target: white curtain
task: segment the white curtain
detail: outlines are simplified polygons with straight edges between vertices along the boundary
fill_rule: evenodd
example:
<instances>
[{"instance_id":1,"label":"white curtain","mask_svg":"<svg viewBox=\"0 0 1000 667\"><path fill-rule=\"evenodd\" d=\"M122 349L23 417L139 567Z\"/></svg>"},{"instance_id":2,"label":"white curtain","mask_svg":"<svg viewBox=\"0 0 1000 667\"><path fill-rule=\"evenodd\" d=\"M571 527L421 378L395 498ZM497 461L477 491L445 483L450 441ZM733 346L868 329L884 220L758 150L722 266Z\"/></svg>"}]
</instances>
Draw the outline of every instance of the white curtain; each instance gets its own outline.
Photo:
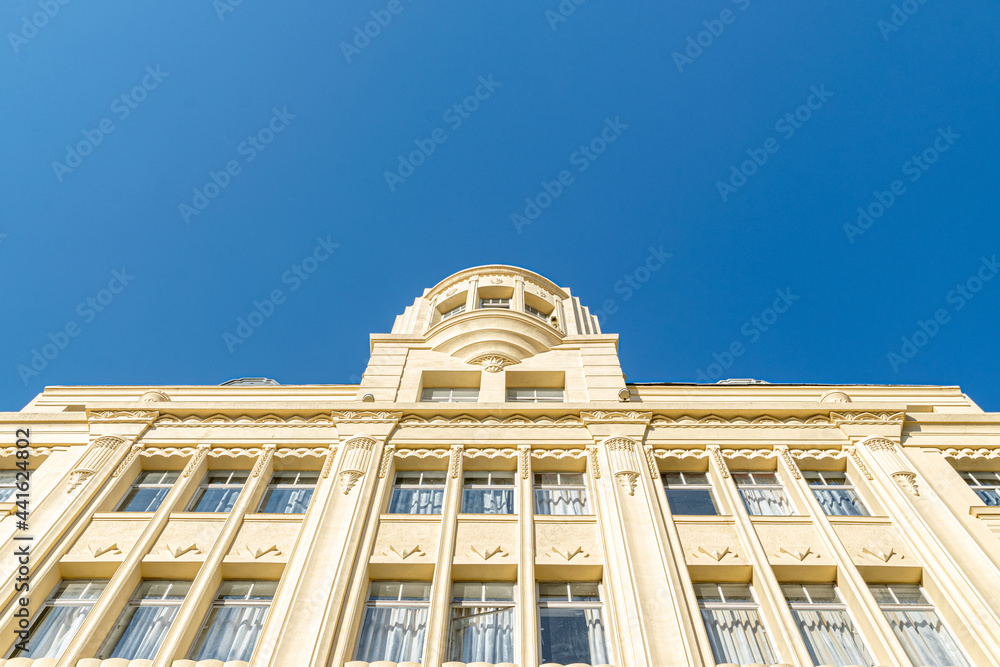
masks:
<instances>
[{"instance_id":1,"label":"white curtain","mask_svg":"<svg viewBox=\"0 0 1000 667\"><path fill-rule=\"evenodd\" d=\"M536 489L535 496L535 513L542 515L581 515L588 514L586 493L585 489L569 489L565 490L547 489Z\"/></svg>"},{"instance_id":2,"label":"white curtain","mask_svg":"<svg viewBox=\"0 0 1000 667\"><path fill-rule=\"evenodd\" d=\"M912 662L916 665L931 667L968 667L968 663L952 636L943 625L934 611L896 611L886 610L885 614L894 632Z\"/></svg>"},{"instance_id":3,"label":"white curtain","mask_svg":"<svg viewBox=\"0 0 1000 667\"><path fill-rule=\"evenodd\" d=\"M781 516L793 514L792 508L782 489L767 489L741 488L740 491L749 515Z\"/></svg>"},{"instance_id":4,"label":"white curtain","mask_svg":"<svg viewBox=\"0 0 1000 667\"><path fill-rule=\"evenodd\" d=\"M85 606L60 606L56 607L48 606L39 618L34 627L29 638L28 646L29 650L25 652L15 652L11 657L23 657L36 659L43 658L57 658L72 639L92 606Z\"/></svg>"},{"instance_id":5,"label":"white curtain","mask_svg":"<svg viewBox=\"0 0 1000 667\"><path fill-rule=\"evenodd\" d=\"M153 659L178 611L178 606L161 607L157 606L143 606L136 609L124 633L111 654L110 658L139 659Z\"/></svg>"},{"instance_id":6,"label":"white curtain","mask_svg":"<svg viewBox=\"0 0 1000 667\"><path fill-rule=\"evenodd\" d=\"M777 660L772 650L764 627L756 610L748 609L702 609L702 615L709 637L716 663L733 663L738 664L755 663L774 664Z\"/></svg>"},{"instance_id":7,"label":"white curtain","mask_svg":"<svg viewBox=\"0 0 1000 667\"><path fill-rule=\"evenodd\" d=\"M1000 489L974 489L985 505L992 506L1000 506Z\"/></svg>"},{"instance_id":8,"label":"white curtain","mask_svg":"<svg viewBox=\"0 0 1000 667\"><path fill-rule=\"evenodd\" d=\"M448 660L468 663L473 662L502 663L507 662L517 662L514 656L514 612L512 608L478 607L454 609L452 618L449 656Z\"/></svg>"},{"instance_id":9,"label":"white curtain","mask_svg":"<svg viewBox=\"0 0 1000 667\"><path fill-rule=\"evenodd\" d=\"M191 657L195 660L219 660L223 662L233 660L248 661L252 654L269 606L216 606L211 612L200 640L196 654Z\"/></svg>"},{"instance_id":10,"label":"white curtain","mask_svg":"<svg viewBox=\"0 0 1000 667\"><path fill-rule=\"evenodd\" d=\"M846 489L835 490L825 489L814 489L814 494L825 514L835 516L857 516L868 515L854 492Z\"/></svg>"},{"instance_id":11,"label":"white curtain","mask_svg":"<svg viewBox=\"0 0 1000 667\"><path fill-rule=\"evenodd\" d=\"M369 607L366 612L357 651L356 659L369 662L384 660L396 662L421 660L425 637L428 614L427 607Z\"/></svg>"},{"instance_id":12,"label":"white curtain","mask_svg":"<svg viewBox=\"0 0 1000 667\"><path fill-rule=\"evenodd\" d=\"M305 513L307 509L314 490L313 488L301 488L299 489L274 489L266 504L264 511L266 513Z\"/></svg>"},{"instance_id":13,"label":"white curtain","mask_svg":"<svg viewBox=\"0 0 1000 667\"><path fill-rule=\"evenodd\" d=\"M594 665L610 663L606 640L606 634L601 609L584 609L546 608L542 607L539 611L542 641L541 661L565 664L580 663Z\"/></svg>"},{"instance_id":14,"label":"white curtain","mask_svg":"<svg viewBox=\"0 0 1000 667\"><path fill-rule=\"evenodd\" d=\"M442 510L443 498L443 488L418 489L395 489L391 499L390 513L414 514L440 514Z\"/></svg>"},{"instance_id":15,"label":"white curtain","mask_svg":"<svg viewBox=\"0 0 1000 667\"><path fill-rule=\"evenodd\" d=\"M201 512L229 512L234 505L240 493L241 489L237 488L226 489L214 488L207 488L199 500L194 511Z\"/></svg>"},{"instance_id":16,"label":"white curtain","mask_svg":"<svg viewBox=\"0 0 1000 667\"><path fill-rule=\"evenodd\" d=\"M872 665L873 661L861 637L857 632L847 612L842 610L794 610L794 615L815 664L844 666L851 665Z\"/></svg>"},{"instance_id":17,"label":"white curtain","mask_svg":"<svg viewBox=\"0 0 1000 667\"><path fill-rule=\"evenodd\" d=\"M513 503L514 495L512 489L464 489L462 513L489 514L513 514Z\"/></svg>"}]
</instances>

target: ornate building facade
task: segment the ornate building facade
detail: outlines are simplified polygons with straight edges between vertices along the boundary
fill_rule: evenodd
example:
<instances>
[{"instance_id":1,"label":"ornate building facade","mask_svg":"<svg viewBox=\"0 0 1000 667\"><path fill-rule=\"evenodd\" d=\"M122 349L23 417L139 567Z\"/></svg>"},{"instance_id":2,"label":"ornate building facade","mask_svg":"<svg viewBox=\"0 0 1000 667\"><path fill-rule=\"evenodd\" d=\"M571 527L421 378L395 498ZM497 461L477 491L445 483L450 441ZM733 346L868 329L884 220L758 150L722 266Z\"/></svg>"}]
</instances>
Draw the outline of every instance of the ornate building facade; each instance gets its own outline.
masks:
<instances>
[{"instance_id":1,"label":"ornate building facade","mask_svg":"<svg viewBox=\"0 0 1000 667\"><path fill-rule=\"evenodd\" d=\"M984 413L956 387L783 385L741 381L713 384L627 383L618 360L618 342L571 293L539 275L510 266L485 266L459 272L426 291L397 318L391 333L371 335L371 358L360 385L284 386L258 379L212 386L49 387L20 412L1 413L0 541L2 667L235 667L245 665L303 667L614 665L620 667L780 665L988 666L1000 662L1000 414Z\"/></svg>"}]
</instances>

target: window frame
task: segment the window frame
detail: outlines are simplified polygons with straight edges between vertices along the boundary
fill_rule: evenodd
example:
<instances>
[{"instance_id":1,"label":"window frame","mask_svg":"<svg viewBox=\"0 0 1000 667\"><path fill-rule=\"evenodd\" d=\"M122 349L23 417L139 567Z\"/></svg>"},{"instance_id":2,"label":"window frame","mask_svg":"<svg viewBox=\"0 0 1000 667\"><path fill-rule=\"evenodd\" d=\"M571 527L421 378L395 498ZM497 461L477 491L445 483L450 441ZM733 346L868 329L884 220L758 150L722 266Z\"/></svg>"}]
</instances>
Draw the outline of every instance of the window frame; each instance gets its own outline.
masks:
<instances>
[{"instance_id":1,"label":"window frame","mask_svg":"<svg viewBox=\"0 0 1000 667\"><path fill-rule=\"evenodd\" d=\"M414 581L394 579L380 580L369 580L368 591L358 627L357 634L352 655L356 661L365 659L359 657L362 641L365 635L365 622L368 616L369 609L380 608L427 609L427 616L425 622L425 636L422 651L426 649L427 644L426 625L430 623L431 610L430 605L430 597L433 581ZM372 600L372 593L373 589L376 584L399 584L399 592L395 600ZM427 593L425 598L418 599L403 599L403 591L406 584L421 584L426 586Z\"/></svg>"},{"instance_id":2,"label":"window frame","mask_svg":"<svg viewBox=\"0 0 1000 667\"><path fill-rule=\"evenodd\" d=\"M420 402L435 403L479 403L480 388L476 387L425 387L421 389ZM442 392L445 391L449 392L446 400L440 400L428 397L428 392ZM455 391L475 392L474 398L462 397L456 399L455 395Z\"/></svg>"},{"instance_id":3,"label":"window frame","mask_svg":"<svg viewBox=\"0 0 1000 667\"><path fill-rule=\"evenodd\" d=\"M867 654L869 664L873 664L875 659L868 644L859 627L853 614L841 595L838 586L834 583L814 583L810 582L800 583L781 583L782 594L796 622L796 626L814 661L819 662L813 655L813 651L804 631L802 621L795 612L804 611L825 612L823 611L843 612L850 622L853 633L861 640L861 646L863 653ZM824 586L832 589L837 602L814 602L809 588L812 586ZM805 595L807 602L789 600L786 588L792 586L798 587Z\"/></svg>"},{"instance_id":4,"label":"window frame","mask_svg":"<svg viewBox=\"0 0 1000 667\"><path fill-rule=\"evenodd\" d=\"M510 490L511 494L510 512L504 513L494 512L485 514L491 516L504 516L517 515L518 509L516 471L510 470L484 471L480 470L464 470L462 477L462 486L461 501L458 514L482 515L479 513L465 512L466 490ZM488 474L488 483L467 483L466 478L470 474ZM496 473L510 478L509 484L499 484L493 483L493 477Z\"/></svg>"},{"instance_id":5,"label":"window frame","mask_svg":"<svg viewBox=\"0 0 1000 667\"><path fill-rule=\"evenodd\" d=\"M86 608L86 612L80 617L79 624L67 638L54 658L59 659L64 649L75 637L79 630L110 583L110 579L71 579L65 578L58 581L44 601L31 616L31 623L27 629L29 633L27 643L30 652L33 640L37 631L50 617L49 612L54 609L72 607ZM89 592L91 586L100 585L96 597L65 599L56 597L63 589L74 582L88 582L84 592ZM7 652L5 658L9 660L20 657L35 660L43 659L49 656L27 656L18 652L16 640Z\"/></svg>"},{"instance_id":6,"label":"window frame","mask_svg":"<svg viewBox=\"0 0 1000 667\"><path fill-rule=\"evenodd\" d=\"M196 661L213 659L225 662L238 659L234 658L225 659L204 657L198 657L196 652L202 648L203 636L206 640L214 624L209 625L209 621L213 619L213 612L217 609L237 607L241 608L262 607L266 609L260 623L261 632L267 622L277 589L279 581L264 579L223 579L209 607L201 621L198 631L186 655L186 659ZM251 583L250 589L243 599L230 599L222 598L223 591L227 585L234 583ZM274 589L265 605L263 597L253 598L253 592L258 584L273 584ZM255 651L260 638L259 630L251 654Z\"/></svg>"},{"instance_id":7,"label":"window frame","mask_svg":"<svg viewBox=\"0 0 1000 667\"><path fill-rule=\"evenodd\" d=\"M547 323L549 315L545 313L539 309L534 307L529 304L525 304L524 309L525 313L532 315L541 320Z\"/></svg>"},{"instance_id":8,"label":"window frame","mask_svg":"<svg viewBox=\"0 0 1000 667\"><path fill-rule=\"evenodd\" d=\"M988 506L1000 506L1000 471L984 470L986 471L979 471L961 470L960 474L970 490L974 492L982 503ZM991 475L995 477L994 483L988 484L983 484L979 479L974 476L981 474ZM992 504L980 494L980 490L991 493L995 498L996 502Z\"/></svg>"},{"instance_id":9,"label":"window frame","mask_svg":"<svg viewBox=\"0 0 1000 667\"><path fill-rule=\"evenodd\" d=\"M755 593L752 583L748 582L695 582L695 596L698 604L699 616L707 634L711 635L711 631L706 625L701 610L752 611L756 613L758 623L762 629L772 658L769 662L775 664L783 662L781 657L771 638L771 634L762 615L760 603ZM749 594L750 600L740 600L728 601L723 591L723 586L731 586L738 585L745 586ZM703 599L699 596L697 586L715 586L721 601ZM713 657L717 662L721 658L716 658L713 650Z\"/></svg>"},{"instance_id":10,"label":"window frame","mask_svg":"<svg viewBox=\"0 0 1000 667\"><path fill-rule=\"evenodd\" d=\"M232 510L232 506L223 512L204 510L199 510L198 507L207 493L211 489L233 490L239 488L238 492L233 500L234 507L243 491L249 478L249 470L230 470L207 470L201 481L195 489L186 507L185 512L196 513L214 513L227 514ZM212 474L228 473L228 480L223 483L214 483L208 481ZM243 480L237 484L231 481L235 475L244 475Z\"/></svg>"},{"instance_id":11,"label":"window frame","mask_svg":"<svg viewBox=\"0 0 1000 667\"><path fill-rule=\"evenodd\" d=\"M444 321L460 314L466 312L466 303L462 301L462 303L447 311L441 313L440 321Z\"/></svg>"},{"instance_id":12,"label":"window frame","mask_svg":"<svg viewBox=\"0 0 1000 667\"><path fill-rule=\"evenodd\" d=\"M125 637L137 610L144 607L170 607L179 609L189 593L193 580L177 580L143 579L132 594L99 648L96 657L101 660L119 659L136 660L144 658L113 658L114 653L118 646ZM144 586L156 583L168 583L172 587L176 584L186 584L183 595L179 597L164 597L156 598L138 597ZM122 624L127 614L128 621L116 637L116 632ZM177 616L176 611L171 621L171 627Z\"/></svg>"},{"instance_id":13,"label":"window frame","mask_svg":"<svg viewBox=\"0 0 1000 667\"><path fill-rule=\"evenodd\" d=\"M139 472L113 510L115 512L136 512L151 513L156 511L162 504L166 497L177 482L180 476L180 471L176 470L144 470L139 471ZM126 501L131 502L138 494L142 489L154 489L159 490L166 489L167 493L157 502L157 508L144 510L125 509ZM161 473L161 481L154 483L139 482L139 480L149 473ZM164 475L169 475L174 474L173 480L168 483L162 481ZM133 495L133 491L137 492Z\"/></svg>"},{"instance_id":14,"label":"window frame","mask_svg":"<svg viewBox=\"0 0 1000 667\"><path fill-rule=\"evenodd\" d=\"M302 514L306 512L267 512L266 508L274 492L280 490L296 490L310 488L311 492L305 504L307 512L315 493L319 480L319 471L311 470L276 470L273 471L259 503L255 513L262 514L277 514L281 515L294 514ZM273 481L280 474L295 473L295 481L291 483ZM312 483L300 484L299 479L302 474L315 475L316 479Z\"/></svg>"},{"instance_id":15,"label":"window frame","mask_svg":"<svg viewBox=\"0 0 1000 667\"><path fill-rule=\"evenodd\" d=\"M478 301L478 309L503 309L510 310L512 307L512 299L509 297L480 297Z\"/></svg>"},{"instance_id":16,"label":"window frame","mask_svg":"<svg viewBox=\"0 0 1000 667\"><path fill-rule=\"evenodd\" d=\"M792 500L776 471L766 470L731 470L730 474L736 486L744 507L749 516L800 516L798 509ZM782 514L770 515L751 512L746 498L743 493L744 489L757 490L775 490L780 491L785 503L792 511L788 514ZM756 482L755 475L767 475L773 477L775 481L767 483ZM751 479L751 484L743 484L737 480L742 475L749 475Z\"/></svg>"},{"instance_id":17,"label":"window frame","mask_svg":"<svg viewBox=\"0 0 1000 667\"><path fill-rule=\"evenodd\" d=\"M868 508L847 470L812 470L802 469L801 473L815 499L827 517L856 516L872 516L872 512ZM847 492L859 512L858 514L830 514L825 510L823 501L816 495L816 491L840 491ZM829 482L825 477L830 474L843 476L844 483ZM820 483L815 483L811 476L818 476Z\"/></svg>"},{"instance_id":18,"label":"window frame","mask_svg":"<svg viewBox=\"0 0 1000 667\"><path fill-rule=\"evenodd\" d=\"M14 502L17 490L17 476L20 472L26 481L30 477L31 471L15 469L0 469L0 502ZM1 481L9 475L11 481Z\"/></svg>"},{"instance_id":19,"label":"window frame","mask_svg":"<svg viewBox=\"0 0 1000 667\"><path fill-rule=\"evenodd\" d=\"M672 515L679 516L723 516L719 502L714 490L709 471L671 471L661 471L660 478ZM670 492L672 488L691 491L706 491L715 511L711 514L682 514L675 512L670 499ZM687 481L686 475L699 475L704 477L705 482L694 483ZM681 483L677 484L667 481L667 475L680 475Z\"/></svg>"},{"instance_id":20,"label":"window frame","mask_svg":"<svg viewBox=\"0 0 1000 667\"><path fill-rule=\"evenodd\" d=\"M612 636L609 626L609 616L606 612L604 598L603 581L535 581L535 604L538 621L536 631L539 661L544 661L542 654L542 609L596 610L600 612L602 625L604 629L604 646L609 661L613 659ZM597 600L573 600L572 585L595 585L597 589ZM566 586L567 600L543 600L541 593L541 586L560 585Z\"/></svg>"},{"instance_id":21,"label":"window frame","mask_svg":"<svg viewBox=\"0 0 1000 667\"><path fill-rule=\"evenodd\" d=\"M444 495L447 484L447 471L441 470L396 470L394 475L392 487L388 499L388 504L386 513L398 515L419 516L441 516L443 512ZM439 488L441 493L441 511L427 514L417 514L409 512L393 512L392 509L397 490L427 489L425 488ZM402 483L398 481L400 473L405 474L419 474L419 481L415 483L406 482ZM432 474L441 476L441 483L424 483L424 474Z\"/></svg>"},{"instance_id":22,"label":"window frame","mask_svg":"<svg viewBox=\"0 0 1000 667\"><path fill-rule=\"evenodd\" d=\"M932 612L945 631L947 637L955 646L967 667L976 664L969 660L969 656L946 620L942 615L922 584L898 584L870 583L869 588L876 600L877 605L886 621L892 624L885 612ZM899 587L916 588L924 602L912 603L905 603L899 602L899 598L894 589ZM888 591L894 599L895 603L890 603L879 601L878 597L874 592L874 587L879 587ZM898 635L894 629L893 634L894 639L904 648L904 652L910 657Z\"/></svg>"},{"instance_id":23,"label":"window frame","mask_svg":"<svg viewBox=\"0 0 1000 667\"><path fill-rule=\"evenodd\" d=\"M534 515L539 516L595 516L591 502L586 472L560 471L532 471L532 494ZM565 515L541 513L538 509L537 491L565 490L582 489L583 493L583 508L590 511L579 514L571 514ZM581 479L580 484L564 484L561 479L563 475L578 475ZM559 483L554 484L539 482L540 475L554 475L559 476Z\"/></svg>"},{"instance_id":24,"label":"window frame","mask_svg":"<svg viewBox=\"0 0 1000 667\"><path fill-rule=\"evenodd\" d=\"M507 387L506 390L505 402L528 403L566 403L566 395L565 388L561 387ZM538 396L539 390L552 392L559 391L559 397L554 397ZM517 392L532 391L533 395L530 399L515 396L511 392Z\"/></svg>"},{"instance_id":25,"label":"window frame","mask_svg":"<svg viewBox=\"0 0 1000 667\"><path fill-rule=\"evenodd\" d=\"M509 609L513 612L512 617L512 641L511 652L517 656L518 647L518 622L516 610L518 596L517 585L516 581L453 581L450 599L447 633L448 638L446 642L445 650L446 662L450 661L453 647L454 633L451 625L457 620L454 613L456 609L493 607L499 609ZM481 598L476 601L465 599L456 602L455 586L480 584L482 593ZM486 586L491 584L503 584L511 586L511 600L486 600Z\"/></svg>"}]
</instances>

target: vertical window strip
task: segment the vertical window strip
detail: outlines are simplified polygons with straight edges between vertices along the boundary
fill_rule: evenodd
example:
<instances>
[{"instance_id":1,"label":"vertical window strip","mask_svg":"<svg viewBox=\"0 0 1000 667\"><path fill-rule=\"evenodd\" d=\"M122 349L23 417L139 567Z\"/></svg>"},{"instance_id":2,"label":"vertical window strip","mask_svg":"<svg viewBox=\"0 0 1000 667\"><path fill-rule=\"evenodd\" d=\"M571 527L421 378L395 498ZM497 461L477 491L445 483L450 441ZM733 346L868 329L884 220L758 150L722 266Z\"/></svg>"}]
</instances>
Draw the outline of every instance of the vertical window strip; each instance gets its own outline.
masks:
<instances>
[{"instance_id":1,"label":"vertical window strip","mask_svg":"<svg viewBox=\"0 0 1000 667\"><path fill-rule=\"evenodd\" d=\"M456 582L453 586L447 660L462 662L511 663L516 661L514 654L514 583Z\"/></svg>"},{"instance_id":2,"label":"vertical window strip","mask_svg":"<svg viewBox=\"0 0 1000 667\"><path fill-rule=\"evenodd\" d=\"M38 659L43 658L58 658L74 637L77 631L107 585L109 580L63 580L34 616L34 620L29 630L28 651L21 651L15 647L9 657Z\"/></svg>"},{"instance_id":3,"label":"vertical window strip","mask_svg":"<svg viewBox=\"0 0 1000 667\"><path fill-rule=\"evenodd\" d=\"M772 647L765 627L759 615L759 608L753 596L750 586L746 584L696 584L702 618L709 636L714 658L717 663L733 663L737 664L756 663L773 664L780 661Z\"/></svg>"},{"instance_id":4,"label":"vertical window strip","mask_svg":"<svg viewBox=\"0 0 1000 667\"><path fill-rule=\"evenodd\" d=\"M389 506L389 513L402 514L441 514L443 505L445 482L445 471L399 471L396 475Z\"/></svg>"},{"instance_id":5,"label":"vertical window strip","mask_svg":"<svg viewBox=\"0 0 1000 667\"><path fill-rule=\"evenodd\" d=\"M662 477L668 502L672 513L676 515L718 515L719 511L707 473L703 472L663 472Z\"/></svg>"},{"instance_id":6,"label":"vertical window strip","mask_svg":"<svg viewBox=\"0 0 1000 667\"><path fill-rule=\"evenodd\" d=\"M163 471L147 470L139 473L115 511L144 512L156 512L180 475L178 471Z\"/></svg>"},{"instance_id":7,"label":"vertical window strip","mask_svg":"<svg viewBox=\"0 0 1000 667\"><path fill-rule=\"evenodd\" d=\"M782 587L800 632L815 664L834 665L873 665L873 660L835 586L831 585L814 585L786 584Z\"/></svg>"},{"instance_id":8,"label":"vertical window strip","mask_svg":"<svg viewBox=\"0 0 1000 667\"><path fill-rule=\"evenodd\" d=\"M421 659L426 635L429 607L430 582L396 582L374 581L370 587L369 595L355 653L355 659L371 663L383 660L394 662L413 661L418 663Z\"/></svg>"},{"instance_id":9,"label":"vertical window strip","mask_svg":"<svg viewBox=\"0 0 1000 667\"><path fill-rule=\"evenodd\" d=\"M258 580L230 580L223 582L189 655L190 660L249 661L266 618L278 582Z\"/></svg>"},{"instance_id":10,"label":"vertical window strip","mask_svg":"<svg viewBox=\"0 0 1000 667\"><path fill-rule=\"evenodd\" d=\"M515 495L514 490L514 472L467 471L464 476L462 507L461 513L482 514L514 514Z\"/></svg>"},{"instance_id":11,"label":"vertical window strip","mask_svg":"<svg viewBox=\"0 0 1000 667\"><path fill-rule=\"evenodd\" d=\"M586 484L582 473L535 473L534 477L535 509L535 514L542 515L592 515L588 500Z\"/></svg>"},{"instance_id":12,"label":"vertical window strip","mask_svg":"<svg viewBox=\"0 0 1000 667\"><path fill-rule=\"evenodd\" d=\"M929 667L971 667L954 637L939 617L935 607L919 585L895 585L873 584L870 588L894 633L910 659L914 664Z\"/></svg>"},{"instance_id":13,"label":"vertical window strip","mask_svg":"<svg viewBox=\"0 0 1000 667\"><path fill-rule=\"evenodd\" d=\"M235 504L248 477L248 471L233 471L209 470L199 485L186 511L193 512L229 512Z\"/></svg>"},{"instance_id":14,"label":"vertical window strip","mask_svg":"<svg viewBox=\"0 0 1000 667\"><path fill-rule=\"evenodd\" d=\"M784 489L775 473L769 472L733 471L732 476L738 487L740 494L748 513L752 515L771 516L786 516L795 514L795 510L787 496Z\"/></svg>"},{"instance_id":15,"label":"vertical window strip","mask_svg":"<svg viewBox=\"0 0 1000 667\"><path fill-rule=\"evenodd\" d=\"M870 513L862 501L856 489L847 476L845 472L831 471L802 471L803 475L808 482L814 496L826 515L835 516L870 516Z\"/></svg>"},{"instance_id":16,"label":"vertical window strip","mask_svg":"<svg viewBox=\"0 0 1000 667\"><path fill-rule=\"evenodd\" d=\"M258 513L273 513L282 514L305 513L315 490L319 477L319 473L315 471L276 471L268 484L258 509Z\"/></svg>"},{"instance_id":17,"label":"vertical window strip","mask_svg":"<svg viewBox=\"0 0 1000 667\"><path fill-rule=\"evenodd\" d=\"M1000 472L990 471L962 471L962 477L970 487L987 506L1000 506Z\"/></svg>"},{"instance_id":18,"label":"vertical window strip","mask_svg":"<svg viewBox=\"0 0 1000 667\"><path fill-rule=\"evenodd\" d=\"M540 646L541 659L543 663L573 664L578 663L595 665L611 662L599 585L595 583L570 582L566 583L538 583L538 595Z\"/></svg>"},{"instance_id":19,"label":"vertical window strip","mask_svg":"<svg viewBox=\"0 0 1000 667\"><path fill-rule=\"evenodd\" d=\"M191 581L145 581L138 587L98 653L100 659L119 658L129 660L153 660L191 585Z\"/></svg>"}]
</instances>

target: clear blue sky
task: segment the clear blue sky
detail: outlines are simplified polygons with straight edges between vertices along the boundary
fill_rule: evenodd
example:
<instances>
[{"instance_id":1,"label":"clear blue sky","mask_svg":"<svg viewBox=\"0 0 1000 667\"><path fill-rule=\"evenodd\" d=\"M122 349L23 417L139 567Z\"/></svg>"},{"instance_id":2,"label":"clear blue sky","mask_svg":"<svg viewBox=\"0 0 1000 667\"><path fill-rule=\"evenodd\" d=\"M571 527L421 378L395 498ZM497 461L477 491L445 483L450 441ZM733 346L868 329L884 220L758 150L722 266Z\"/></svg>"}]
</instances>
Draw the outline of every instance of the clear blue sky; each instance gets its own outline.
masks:
<instances>
[{"instance_id":1,"label":"clear blue sky","mask_svg":"<svg viewBox=\"0 0 1000 667\"><path fill-rule=\"evenodd\" d=\"M985 1L832 2L788 3L718 0L632 7L600 0L549 1L489 3L358 0L330 3L189 0L173 3L102 3L8 0L0 11L4 42L0 47L0 189L0 258L4 325L0 333L0 409L17 410L48 384L217 384L233 377L263 375L287 384L355 382L367 363L369 332L388 332L394 317L426 287L465 267L496 262L525 266L569 288L594 310L609 305L604 330L620 333L622 366L632 381L691 381L750 376L775 382L958 384L987 410L999 410L997 336L1000 280L990 259L1000 254L999 6ZM242 343L223 338L276 288L285 299ZM289 273L317 248L317 237L340 247L320 250L306 281ZM725 369L709 366L735 346L740 352ZM53 357L31 370L34 351ZM399 163L420 146L432 154ZM858 225L859 206L874 215Z\"/></svg>"}]
</instances>

